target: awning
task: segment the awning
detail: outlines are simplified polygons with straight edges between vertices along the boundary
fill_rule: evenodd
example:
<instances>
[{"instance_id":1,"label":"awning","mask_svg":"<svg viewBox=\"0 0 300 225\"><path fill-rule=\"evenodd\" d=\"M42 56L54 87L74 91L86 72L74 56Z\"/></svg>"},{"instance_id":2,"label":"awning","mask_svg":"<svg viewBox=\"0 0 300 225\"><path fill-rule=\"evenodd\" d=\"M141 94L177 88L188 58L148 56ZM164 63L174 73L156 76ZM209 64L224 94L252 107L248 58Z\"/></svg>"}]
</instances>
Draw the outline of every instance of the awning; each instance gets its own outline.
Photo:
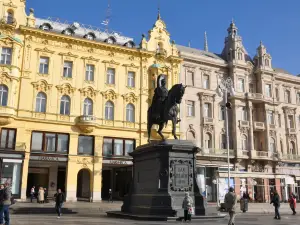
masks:
<instances>
[{"instance_id":1,"label":"awning","mask_svg":"<svg viewBox=\"0 0 300 225\"><path fill-rule=\"evenodd\" d=\"M247 178L263 178L274 179L276 178L275 175L271 174L267 174L261 173L262 174L252 173L230 173L230 177ZM219 171L219 177L222 178L226 178L228 177L228 173Z\"/></svg>"},{"instance_id":2,"label":"awning","mask_svg":"<svg viewBox=\"0 0 300 225\"><path fill-rule=\"evenodd\" d=\"M196 166L201 167L201 166L210 167L218 167L227 168L228 166L227 162L217 161L201 160L202 161L198 160L197 159ZM233 168L234 165L232 164L230 164L230 168Z\"/></svg>"}]
</instances>

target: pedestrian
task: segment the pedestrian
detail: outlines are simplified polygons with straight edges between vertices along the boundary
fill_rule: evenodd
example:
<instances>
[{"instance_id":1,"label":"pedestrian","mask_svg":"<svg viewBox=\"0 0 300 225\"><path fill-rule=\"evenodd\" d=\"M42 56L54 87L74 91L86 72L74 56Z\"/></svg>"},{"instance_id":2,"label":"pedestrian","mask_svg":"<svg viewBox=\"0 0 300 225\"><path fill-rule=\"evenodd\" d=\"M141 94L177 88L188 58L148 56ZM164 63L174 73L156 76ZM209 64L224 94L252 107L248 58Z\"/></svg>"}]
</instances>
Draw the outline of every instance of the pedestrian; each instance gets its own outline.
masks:
<instances>
[{"instance_id":1,"label":"pedestrian","mask_svg":"<svg viewBox=\"0 0 300 225\"><path fill-rule=\"evenodd\" d=\"M273 194L272 200L271 200L270 204L274 204L273 205L275 209L275 215L274 219L280 220L281 219L279 211L280 205L280 199L278 194L276 190L275 190Z\"/></svg>"},{"instance_id":2,"label":"pedestrian","mask_svg":"<svg viewBox=\"0 0 300 225\"><path fill-rule=\"evenodd\" d=\"M39 189L38 196L38 200L40 204L44 203L44 191L43 187L40 187Z\"/></svg>"},{"instance_id":3,"label":"pedestrian","mask_svg":"<svg viewBox=\"0 0 300 225\"><path fill-rule=\"evenodd\" d=\"M35 186L33 186L30 191L31 204L33 201L34 196L35 198Z\"/></svg>"},{"instance_id":4,"label":"pedestrian","mask_svg":"<svg viewBox=\"0 0 300 225\"><path fill-rule=\"evenodd\" d=\"M0 187L0 224L10 225L10 222L9 208L11 204L11 188L9 184L4 184L6 185L1 184ZM5 223L3 223L3 215L4 217Z\"/></svg>"},{"instance_id":5,"label":"pedestrian","mask_svg":"<svg viewBox=\"0 0 300 225\"><path fill-rule=\"evenodd\" d=\"M295 211L296 207L296 199L294 194L292 193L291 193L289 198L288 201L290 205L290 207L293 213L293 215L296 215L296 209Z\"/></svg>"},{"instance_id":6,"label":"pedestrian","mask_svg":"<svg viewBox=\"0 0 300 225\"><path fill-rule=\"evenodd\" d=\"M109 189L109 201L107 202L113 202L112 195L112 189Z\"/></svg>"},{"instance_id":7,"label":"pedestrian","mask_svg":"<svg viewBox=\"0 0 300 225\"><path fill-rule=\"evenodd\" d=\"M188 192L186 192L185 195L182 205L182 207L184 210L184 220L185 222L188 221L186 220L191 221L192 209L193 205L193 201L191 197L190 197Z\"/></svg>"},{"instance_id":8,"label":"pedestrian","mask_svg":"<svg viewBox=\"0 0 300 225\"><path fill-rule=\"evenodd\" d=\"M61 217L61 212L63 204L64 200L65 202L65 197L61 190L62 189L58 189L57 193L54 195L55 199L55 208L58 216L56 217L59 218Z\"/></svg>"},{"instance_id":9,"label":"pedestrian","mask_svg":"<svg viewBox=\"0 0 300 225\"><path fill-rule=\"evenodd\" d=\"M237 201L237 197L235 193L234 194L234 190L231 186L229 189L229 191L225 196L225 206L227 210L229 213L230 218L228 224L229 225L234 225L235 218L235 214Z\"/></svg>"},{"instance_id":10,"label":"pedestrian","mask_svg":"<svg viewBox=\"0 0 300 225\"><path fill-rule=\"evenodd\" d=\"M46 188L44 188L44 200L47 204L48 203L48 199L47 201L48 196L48 192Z\"/></svg>"}]
</instances>

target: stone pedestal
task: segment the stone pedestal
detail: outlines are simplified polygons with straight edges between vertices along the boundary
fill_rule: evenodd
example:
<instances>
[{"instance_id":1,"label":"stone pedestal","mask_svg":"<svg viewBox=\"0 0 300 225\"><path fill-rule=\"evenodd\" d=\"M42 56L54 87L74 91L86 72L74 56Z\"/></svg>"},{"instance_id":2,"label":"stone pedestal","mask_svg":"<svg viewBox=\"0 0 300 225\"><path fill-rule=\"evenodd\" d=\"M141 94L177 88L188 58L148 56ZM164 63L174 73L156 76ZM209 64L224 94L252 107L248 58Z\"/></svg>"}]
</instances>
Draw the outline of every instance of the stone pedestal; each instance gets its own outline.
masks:
<instances>
[{"instance_id":1,"label":"stone pedestal","mask_svg":"<svg viewBox=\"0 0 300 225\"><path fill-rule=\"evenodd\" d=\"M150 215L164 217L183 217L182 203L186 192L188 191L194 202L195 210L195 215L205 215L205 210L203 198L199 191L196 180L196 154L199 149L190 141L168 140L167 141L153 142L150 144L140 146L135 151L130 154L133 158L133 178L130 192L128 196L125 196L122 208L122 213L137 215Z\"/></svg>"}]
</instances>

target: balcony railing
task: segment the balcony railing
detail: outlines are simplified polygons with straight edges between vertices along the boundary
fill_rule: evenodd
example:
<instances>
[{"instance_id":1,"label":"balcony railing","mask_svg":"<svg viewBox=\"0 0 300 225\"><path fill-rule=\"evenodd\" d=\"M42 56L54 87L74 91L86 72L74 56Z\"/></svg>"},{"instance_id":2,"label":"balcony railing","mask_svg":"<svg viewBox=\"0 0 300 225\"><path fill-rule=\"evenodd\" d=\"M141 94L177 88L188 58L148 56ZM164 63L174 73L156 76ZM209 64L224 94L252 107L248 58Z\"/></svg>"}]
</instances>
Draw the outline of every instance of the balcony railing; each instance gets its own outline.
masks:
<instances>
[{"instance_id":1,"label":"balcony railing","mask_svg":"<svg viewBox=\"0 0 300 225\"><path fill-rule=\"evenodd\" d=\"M3 24L14 25L12 26L16 25L16 19L13 17L9 16L5 16L1 19L1 23Z\"/></svg>"},{"instance_id":2,"label":"balcony railing","mask_svg":"<svg viewBox=\"0 0 300 225\"><path fill-rule=\"evenodd\" d=\"M204 124L212 124L213 122L213 118L205 117L203 118Z\"/></svg>"},{"instance_id":3,"label":"balcony railing","mask_svg":"<svg viewBox=\"0 0 300 225\"><path fill-rule=\"evenodd\" d=\"M240 120L240 126L243 127L249 127L249 121Z\"/></svg>"},{"instance_id":4,"label":"balcony railing","mask_svg":"<svg viewBox=\"0 0 300 225\"><path fill-rule=\"evenodd\" d=\"M201 152L202 155L205 156L223 157L227 157L227 150L225 149L221 149L207 148L203 148ZM229 151L229 155L230 157L234 157L234 150L230 149Z\"/></svg>"},{"instance_id":5,"label":"balcony railing","mask_svg":"<svg viewBox=\"0 0 300 225\"><path fill-rule=\"evenodd\" d=\"M248 93L248 96L251 98L258 100L263 100L264 98L263 94L259 93Z\"/></svg>"},{"instance_id":6,"label":"balcony railing","mask_svg":"<svg viewBox=\"0 0 300 225\"><path fill-rule=\"evenodd\" d=\"M256 151L256 156L259 158L265 158L269 157L269 152L265 151Z\"/></svg>"},{"instance_id":7,"label":"balcony railing","mask_svg":"<svg viewBox=\"0 0 300 225\"><path fill-rule=\"evenodd\" d=\"M287 128L289 134L295 134L296 132L296 128Z\"/></svg>"},{"instance_id":8,"label":"balcony railing","mask_svg":"<svg viewBox=\"0 0 300 225\"><path fill-rule=\"evenodd\" d=\"M265 123L263 122L256 122L255 120L254 125L254 129L257 130L265 130Z\"/></svg>"},{"instance_id":9,"label":"balcony railing","mask_svg":"<svg viewBox=\"0 0 300 225\"><path fill-rule=\"evenodd\" d=\"M281 158L283 160L289 160L296 161L300 161L300 155L290 154L284 154L286 155L282 155Z\"/></svg>"}]
</instances>

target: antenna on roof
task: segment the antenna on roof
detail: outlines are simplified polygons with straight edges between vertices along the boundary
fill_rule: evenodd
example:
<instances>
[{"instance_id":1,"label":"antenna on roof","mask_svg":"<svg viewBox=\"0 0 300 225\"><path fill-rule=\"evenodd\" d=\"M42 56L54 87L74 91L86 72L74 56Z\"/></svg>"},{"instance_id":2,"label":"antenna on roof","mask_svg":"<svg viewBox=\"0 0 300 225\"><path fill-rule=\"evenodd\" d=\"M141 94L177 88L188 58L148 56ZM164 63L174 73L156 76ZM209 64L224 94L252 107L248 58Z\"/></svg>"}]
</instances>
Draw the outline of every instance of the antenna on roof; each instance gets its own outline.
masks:
<instances>
[{"instance_id":1,"label":"antenna on roof","mask_svg":"<svg viewBox=\"0 0 300 225\"><path fill-rule=\"evenodd\" d=\"M108 32L109 25L111 18L111 11L110 4L110 0L108 0L108 4L106 12L106 17L104 21L103 20L101 24L105 26L105 31Z\"/></svg>"}]
</instances>

